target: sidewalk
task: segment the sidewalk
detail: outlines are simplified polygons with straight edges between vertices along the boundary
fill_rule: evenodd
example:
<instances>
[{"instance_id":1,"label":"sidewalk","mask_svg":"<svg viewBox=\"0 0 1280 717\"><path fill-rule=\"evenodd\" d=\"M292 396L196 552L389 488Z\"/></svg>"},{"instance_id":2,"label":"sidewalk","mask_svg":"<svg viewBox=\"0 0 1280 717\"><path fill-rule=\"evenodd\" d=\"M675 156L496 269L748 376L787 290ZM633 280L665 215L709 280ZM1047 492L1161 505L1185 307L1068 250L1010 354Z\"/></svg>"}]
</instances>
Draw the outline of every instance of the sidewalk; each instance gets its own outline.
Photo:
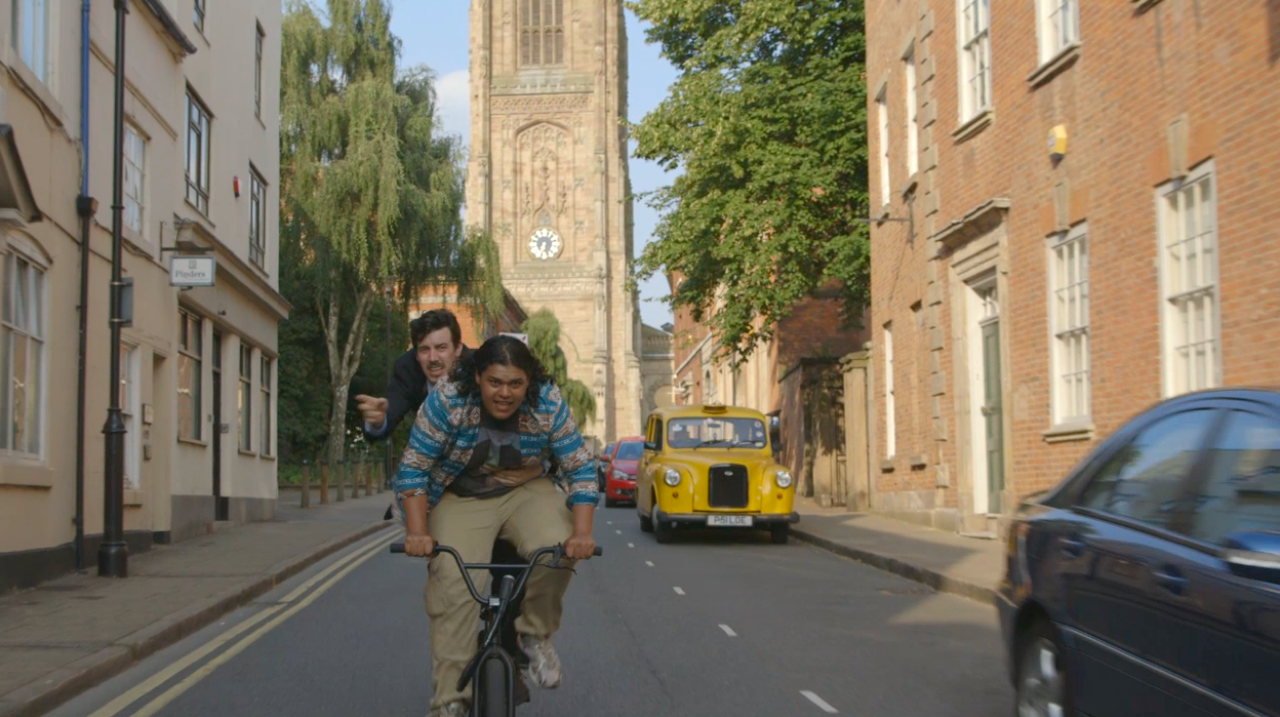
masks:
<instances>
[{"instance_id":1,"label":"sidewalk","mask_svg":"<svg viewBox=\"0 0 1280 717\"><path fill-rule=\"evenodd\" d=\"M959 595L990 604L1004 572L1004 545L1002 541L970 538L867 513L850 513L841 508L822 508L806 498L795 503L802 520L792 527L792 535L799 539L838 554L928 585L938 590Z\"/></svg>"},{"instance_id":2,"label":"sidewalk","mask_svg":"<svg viewBox=\"0 0 1280 717\"><path fill-rule=\"evenodd\" d=\"M389 492L301 511L297 491L282 491L276 521L244 524L129 557L129 578L116 580L98 578L93 564L86 575L69 575L0 599L0 717L26 717L40 714L123 671L142 658L176 642L265 593L283 581L338 550L393 524L380 520L391 497Z\"/></svg>"}]
</instances>

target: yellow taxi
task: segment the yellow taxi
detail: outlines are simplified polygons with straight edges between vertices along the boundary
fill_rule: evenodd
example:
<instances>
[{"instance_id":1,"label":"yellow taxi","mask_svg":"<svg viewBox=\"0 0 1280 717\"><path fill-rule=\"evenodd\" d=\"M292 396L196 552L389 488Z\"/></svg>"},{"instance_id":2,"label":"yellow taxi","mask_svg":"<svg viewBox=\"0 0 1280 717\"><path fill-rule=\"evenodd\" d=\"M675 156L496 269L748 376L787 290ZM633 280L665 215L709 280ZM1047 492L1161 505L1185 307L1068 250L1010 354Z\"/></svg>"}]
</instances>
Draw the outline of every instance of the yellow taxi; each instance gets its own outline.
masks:
<instances>
[{"instance_id":1,"label":"yellow taxi","mask_svg":"<svg viewBox=\"0 0 1280 717\"><path fill-rule=\"evenodd\" d=\"M636 508L642 530L654 533L658 543L669 543L676 527L739 528L767 528L774 543L782 544L788 541L790 525L799 522L799 515L793 511L794 477L773 459L765 415L753 410L716 404L666 407L651 413L646 424L644 451L637 474Z\"/></svg>"}]
</instances>

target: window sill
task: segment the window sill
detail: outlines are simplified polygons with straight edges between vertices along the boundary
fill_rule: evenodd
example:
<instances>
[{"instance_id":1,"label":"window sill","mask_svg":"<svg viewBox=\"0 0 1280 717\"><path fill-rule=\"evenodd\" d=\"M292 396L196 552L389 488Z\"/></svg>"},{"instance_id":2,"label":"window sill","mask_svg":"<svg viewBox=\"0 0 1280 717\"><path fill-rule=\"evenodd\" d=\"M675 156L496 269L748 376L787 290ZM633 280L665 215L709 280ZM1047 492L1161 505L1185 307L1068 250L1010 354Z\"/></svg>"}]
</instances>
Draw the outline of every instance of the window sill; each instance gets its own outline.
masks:
<instances>
[{"instance_id":1,"label":"window sill","mask_svg":"<svg viewBox=\"0 0 1280 717\"><path fill-rule=\"evenodd\" d=\"M1035 70L1027 76L1026 80L1033 89L1047 83L1061 72L1072 66L1080 57L1082 45L1077 41L1060 50L1053 58L1042 64Z\"/></svg>"},{"instance_id":2,"label":"window sill","mask_svg":"<svg viewBox=\"0 0 1280 717\"><path fill-rule=\"evenodd\" d=\"M146 496L145 492L140 489L134 489L126 488L124 491L124 507L140 507L144 505Z\"/></svg>"},{"instance_id":3,"label":"window sill","mask_svg":"<svg viewBox=\"0 0 1280 717\"><path fill-rule=\"evenodd\" d=\"M273 454L259 454L258 456L261 460L265 460L275 462L277 457Z\"/></svg>"},{"instance_id":4,"label":"window sill","mask_svg":"<svg viewBox=\"0 0 1280 717\"><path fill-rule=\"evenodd\" d=\"M960 125L957 129L952 132L953 139L957 144L965 142L980 133L994 122L994 111L991 107L981 111L974 117Z\"/></svg>"},{"instance_id":5,"label":"window sill","mask_svg":"<svg viewBox=\"0 0 1280 717\"><path fill-rule=\"evenodd\" d=\"M1131 0L1131 3L1135 5L1135 12L1139 14L1144 12L1160 2L1160 0Z\"/></svg>"},{"instance_id":6,"label":"window sill","mask_svg":"<svg viewBox=\"0 0 1280 717\"><path fill-rule=\"evenodd\" d=\"M238 450L238 454L242 456L251 457L257 457L258 455L257 453L251 450L247 450L242 448Z\"/></svg>"},{"instance_id":7,"label":"window sill","mask_svg":"<svg viewBox=\"0 0 1280 717\"><path fill-rule=\"evenodd\" d=\"M883 224L891 215L891 204L886 202L881 207L878 213L873 218L877 224Z\"/></svg>"},{"instance_id":8,"label":"window sill","mask_svg":"<svg viewBox=\"0 0 1280 717\"><path fill-rule=\"evenodd\" d=\"M1093 440L1096 427L1091 423L1077 423L1057 426L1041 432L1045 442L1049 444Z\"/></svg>"},{"instance_id":9,"label":"window sill","mask_svg":"<svg viewBox=\"0 0 1280 717\"><path fill-rule=\"evenodd\" d=\"M185 204L203 220L209 224L211 228L216 230L216 226L209 217L208 212L202 210L194 203L191 200L184 197Z\"/></svg>"},{"instance_id":10,"label":"window sill","mask_svg":"<svg viewBox=\"0 0 1280 717\"><path fill-rule=\"evenodd\" d=\"M894 461L891 457L890 459L883 459L880 464L880 468L881 472L888 473L893 472L895 469Z\"/></svg>"},{"instance_id":11,"label":"window sill","mask_svg":"<svg viewBox=\"0 0 1280 717\"><path fill-rule=\"evenodd\" d=\"M51 489L54 483L54 473L52 469L36 463L34 458L23 457L16 454L7 454L5 458L3 467L0 471L0 486L6 486L26 488Z\"/></svg>"},{"instance_id":12,"label":"window sill","mask_svg":"<svg viewBox=\"0 0 1280 717\"><path fill-rule=\"evenodd\" d=\"M196 439L184 437L178 437L177 439L178 443L206 448L210 445L207 441L200 439Z\"/></svg>"},{"instance_id":13,"label":"window sill","mask_svg":"<svg viewBox=\"0 0 1280 717\"><path fill-rule=\"evenodd\" d=\"M40 79L25 63L17 50L9 45L3 56L5 64L11 77L20 85L22 90L36 101L42 111L60 127L65 126L65 116L64 109L46 83Z\"/></svg>"},{"instance_id":14,"label":"window sill","mask_svg":"<svg viewBox=\"0 0 1280 717\"><path fill-rule=\"evenodd\" d=\"M909 467L914 470L926 468L928 466L926 456L917 454L918 455L912 455L909 460Z\"/></svg>"}]
</instances>

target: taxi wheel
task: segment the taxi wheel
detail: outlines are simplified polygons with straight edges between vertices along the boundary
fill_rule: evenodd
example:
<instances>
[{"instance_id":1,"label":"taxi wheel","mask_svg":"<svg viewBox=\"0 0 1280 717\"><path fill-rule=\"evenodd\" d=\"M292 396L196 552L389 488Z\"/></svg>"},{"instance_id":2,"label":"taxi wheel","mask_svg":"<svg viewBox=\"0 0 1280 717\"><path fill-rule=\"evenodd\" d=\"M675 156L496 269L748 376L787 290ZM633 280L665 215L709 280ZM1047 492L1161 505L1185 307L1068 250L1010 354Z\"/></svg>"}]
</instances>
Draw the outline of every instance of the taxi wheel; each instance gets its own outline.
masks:
<instances>
[{"instance_id":1,"label":"taxi wheel","mask_svg":"<svg viewBox=\"0 0 1280 717\"><path fill-rule=\"evenodd\" d=\"M654 518L653 520L654 528L654 532L656 540L659 544L664 544L671 543L674 537L674 527L672 523L668 521L664 521Z\"/></svg>"},{"instance_id":2,"label":"taxi wheel","mask_svg":"<svg viewBox=\"0 0 1280 717\"><path fill-rule=\"evenodd\" d=\"M770 526L771 543L775 544L787 544L789 537L789 524L781 524Z\"/></svg>"},{"instance_id":3,"label":"taxi wheel","mask_svg":"<svg viewBox=\"0 0 1280 717\"><path fill-rule=\"evenodd\" d=\"M653 519L649 516L641 514L637 504L637 514L639 518L640 527L642 531L648 533L653 532L654 528Z\"/></svg>"}]
</instances>

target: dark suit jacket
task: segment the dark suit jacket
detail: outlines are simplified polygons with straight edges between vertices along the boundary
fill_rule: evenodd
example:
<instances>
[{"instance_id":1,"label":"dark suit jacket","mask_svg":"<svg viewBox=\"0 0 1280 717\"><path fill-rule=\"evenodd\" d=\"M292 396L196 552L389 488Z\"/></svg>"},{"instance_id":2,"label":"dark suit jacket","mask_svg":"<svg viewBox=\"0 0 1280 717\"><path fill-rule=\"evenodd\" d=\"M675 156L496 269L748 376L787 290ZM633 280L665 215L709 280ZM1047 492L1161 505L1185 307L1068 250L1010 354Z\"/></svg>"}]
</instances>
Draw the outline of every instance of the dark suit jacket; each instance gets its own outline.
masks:
<instances>
[{"instance_id":1,"label":"dark suit jacket","mask_svg":"<svg viewBox=\"0 0 1280 717\"><path fill-rule=\"evenodd\" d=\"M427 379L416 359L415 350L411 349L397 358L393 365L392 377L385 394L388 401L386 417L387 426L379 436L365 432L366 439L372 442L380 440L391 434L405 417L415 415L428 394L428 386ZM464 345L459 361L468 359L473 350Z\"/></svg>"}]
</instances>

